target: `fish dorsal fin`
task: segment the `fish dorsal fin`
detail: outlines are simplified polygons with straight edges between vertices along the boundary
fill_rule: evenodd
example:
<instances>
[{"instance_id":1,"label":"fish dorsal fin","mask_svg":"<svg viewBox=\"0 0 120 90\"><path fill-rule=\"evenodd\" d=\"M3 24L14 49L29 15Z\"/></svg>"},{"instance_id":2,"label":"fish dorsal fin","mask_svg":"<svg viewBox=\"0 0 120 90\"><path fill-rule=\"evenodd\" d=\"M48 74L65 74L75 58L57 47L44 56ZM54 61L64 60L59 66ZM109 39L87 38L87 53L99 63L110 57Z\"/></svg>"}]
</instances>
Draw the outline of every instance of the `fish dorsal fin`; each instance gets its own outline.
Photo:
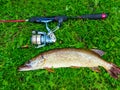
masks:
<instances>
[{"instance_id":1,"label":"fish dorsal fin","mask_svg":"<svg viewBox=\"0 0 120 90\"><path fill-rule=\"evenodd\" d=\"M91 49L91 50L101 56L102 56L106 53L104 51L96 49Z\"/></svg>"}]
</instances>

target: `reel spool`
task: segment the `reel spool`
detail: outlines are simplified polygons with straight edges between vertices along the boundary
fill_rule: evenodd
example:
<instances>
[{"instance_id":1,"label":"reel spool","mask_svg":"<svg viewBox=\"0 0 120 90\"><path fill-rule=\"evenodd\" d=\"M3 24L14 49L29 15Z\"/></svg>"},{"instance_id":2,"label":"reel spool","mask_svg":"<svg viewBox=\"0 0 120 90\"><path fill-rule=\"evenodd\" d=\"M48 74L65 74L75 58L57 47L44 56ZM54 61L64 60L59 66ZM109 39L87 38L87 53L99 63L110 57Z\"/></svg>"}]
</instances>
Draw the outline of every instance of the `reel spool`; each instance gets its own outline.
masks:
<instances>
[{"instance_id":1,"label":"reel spool","mask_svg":"<svg viewBox=\"0 0 120 90\"><path fill-rule=\"evenodd\" d=\"M39 45L37 46L42 47L46 45L46 33L45 32L33 31L32 32L31 43L35 45Z\"/></svg>"}]
</instances>

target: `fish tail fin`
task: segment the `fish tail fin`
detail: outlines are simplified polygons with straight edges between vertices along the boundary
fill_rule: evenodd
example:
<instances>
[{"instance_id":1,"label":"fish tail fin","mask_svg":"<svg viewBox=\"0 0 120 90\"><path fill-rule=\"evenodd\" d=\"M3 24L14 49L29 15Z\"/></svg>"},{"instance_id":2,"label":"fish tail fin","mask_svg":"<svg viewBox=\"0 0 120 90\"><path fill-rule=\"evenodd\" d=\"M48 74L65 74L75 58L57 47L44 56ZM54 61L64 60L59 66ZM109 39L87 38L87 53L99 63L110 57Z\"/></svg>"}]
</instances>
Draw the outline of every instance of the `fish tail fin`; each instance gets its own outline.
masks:
<instances>
[{"instance_id":1,"label":"fish tail fin","mask_svg":"<svg viewBox=\"0 0 120 90\"><path fill-rule=\"evenodd\" d=\"M118 79L118 75L120 74L120 67L117 66L113 64L110 65L112 65L110 69L108 70L107 70L113 78Z\"/></svg>"}]
</instances>

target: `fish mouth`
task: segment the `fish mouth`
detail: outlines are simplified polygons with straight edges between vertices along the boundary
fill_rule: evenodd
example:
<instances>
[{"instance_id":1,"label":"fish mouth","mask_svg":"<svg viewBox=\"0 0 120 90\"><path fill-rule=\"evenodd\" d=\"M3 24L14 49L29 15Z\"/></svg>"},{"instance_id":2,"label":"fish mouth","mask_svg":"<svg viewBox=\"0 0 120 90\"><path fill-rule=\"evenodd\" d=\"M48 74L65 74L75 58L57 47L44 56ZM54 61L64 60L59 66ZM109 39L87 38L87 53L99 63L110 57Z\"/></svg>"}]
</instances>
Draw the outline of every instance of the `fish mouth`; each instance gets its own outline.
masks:
<instances>
[{"instance_id":1,"label":"fish mouth","mask_svg":"<svg viewBox=\"0 0 120 90\"><path fill-rule=\"evenodd\" d=\"M20 66L18 69L18 71L26 71L31 70L31 66L29 65L22 65L24 66Z\"/></svg>"}]
</instances>

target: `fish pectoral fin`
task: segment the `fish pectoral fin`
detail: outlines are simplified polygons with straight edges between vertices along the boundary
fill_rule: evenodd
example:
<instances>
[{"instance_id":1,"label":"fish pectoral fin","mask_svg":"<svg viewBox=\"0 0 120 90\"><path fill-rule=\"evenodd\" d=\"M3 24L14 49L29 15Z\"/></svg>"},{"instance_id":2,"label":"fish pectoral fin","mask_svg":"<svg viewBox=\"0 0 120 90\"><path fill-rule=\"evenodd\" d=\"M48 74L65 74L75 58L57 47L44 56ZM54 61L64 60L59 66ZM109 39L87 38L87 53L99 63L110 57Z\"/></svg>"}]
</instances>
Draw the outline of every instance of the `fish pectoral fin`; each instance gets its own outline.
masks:
<instances>
[{"instance_id":1,"label":"fish pectoral fin","mask_svg":"<svg viewBox=\"0 0 120 90\"><path fill-rule=\"evenodd\" d=\"M43 69L45 69L49 72L54 72L54 70L50 68L46 67Z\"/></svg>"},{"instance_id":2,"label":"fish pectoral fin","mask_svg":"<svg viewBox=\"0 0 120 90\"><path fill-rule=\"evenodd\" d=\"M78 66L71 66L71 68L81 68Z\"/></svg>"},{"instance_id":3,"label":"fish pectoral fin","mask_svg":"<svg viewBox=\"0 0 120 90\"><path fill-rule=\"evenodd\" d=\"M100 71L99 67L91 67L89 68L96 72L100 72Z\"/></svg>"}]
</instances>

